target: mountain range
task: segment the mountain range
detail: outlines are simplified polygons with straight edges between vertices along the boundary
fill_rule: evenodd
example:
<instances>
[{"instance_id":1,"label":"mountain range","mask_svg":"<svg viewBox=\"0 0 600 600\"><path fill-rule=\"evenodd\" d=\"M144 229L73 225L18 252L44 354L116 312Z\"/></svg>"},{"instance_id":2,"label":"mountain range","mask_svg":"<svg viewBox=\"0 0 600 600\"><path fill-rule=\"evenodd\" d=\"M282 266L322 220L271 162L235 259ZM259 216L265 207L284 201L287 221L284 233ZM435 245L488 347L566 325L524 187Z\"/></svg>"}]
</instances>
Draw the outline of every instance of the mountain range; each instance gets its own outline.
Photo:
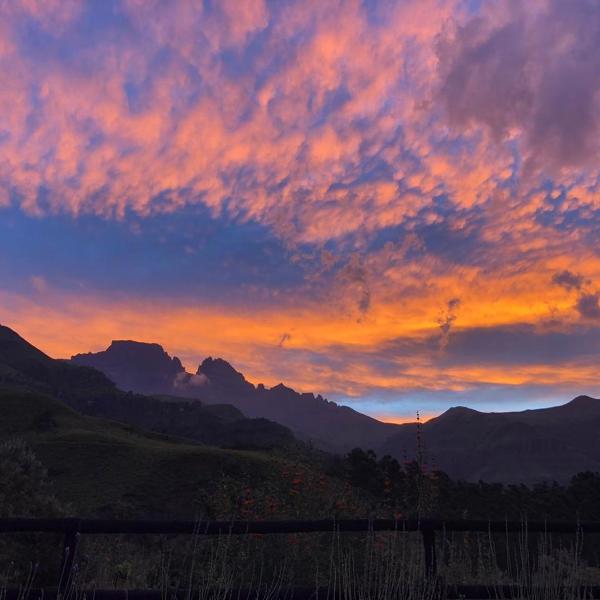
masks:
<instances>
[{"instance_id":1,"label":"mountain range","mask_svg":"<svg viewBox=\"0 0 600 600\"><path fill-rule=\"evenodd\" d=\"M71 364L93 367L103 372L121 389L138 393L165 394L196 399L208 404L228 404L236 407L247 417L257 418L262 417L286 426L300 439L309 442L322 449L334 452L345 452L357 446L379 449L388 437L396 431L397 425L385 423L312 393L300 393L282 384L269 388L261 384L255 386L223 359L209 357L201 363L195 374L187 373L178 358L172 357L159 345L128 341L113 341L107 350L97 353L79 354L72 357Z\"/></svg>"},{"instance_id":2,"label":"mountain range","mask_svg":"<svg viewBox=\"0 0 600 600\"><path fill-rule=\"evenodd\" d=\"M562 406L505 413L486 413L464 407L455 407L421 425L409 424L400 426L397 432L384 443L382 451L398 457L402 455L414 456L417 451L417 439L421 440L425 455L437 467L454 479L531 483L546 481L566 482L575 474L582 471L600 472L600 400L583 395Z\"/></svg>"},{"instance_id":3,"label":"mountain range","mask_svg":"<svg viewBox=\"0 0 600 600\"><path fill-rule=\"evenodd\" d=\"M113 342L105 352L75 355L70 361L57 361L46 356L8 328L0 327L0 384L34 386L37 391L50 394L83 414L113 419L145 429L224 447L285 447L295 443L294 436L327 450L342 453L354 447L372 448L379 453L409 460L417 456L423 457L430 468L442 470L454 479L531 483L546 481L565 482L580 471L600 471L600 400L582 395L562 406L514 412L486 413L464 407L456 407L425 423L387 424L327 400L318 395L297 392L282 384L269 388L249 382L224 359L206 358L195 373L187 373L179 360L170 356L160 345L126 341Z\"/></svg>"},{"instance_id":4,"label":"mountain range","mask_svg":"<svg viewBox=\"0 0 600 600\"><path fill-rule=\"evenodd\" d=\"M44 394L62 402L82 414L95 417L99 417L133 425L142 429L188 439L206 444L229 448L264 449L285 446L295 441L289 429L282 425L262 418L248 418L231 405L214 404L209 407L202 402L178 397L159 395L150 396L122 391L100 370L50 358L7 327L0 326L0 388L15 388Z\"/></svg>"}]
</instances>

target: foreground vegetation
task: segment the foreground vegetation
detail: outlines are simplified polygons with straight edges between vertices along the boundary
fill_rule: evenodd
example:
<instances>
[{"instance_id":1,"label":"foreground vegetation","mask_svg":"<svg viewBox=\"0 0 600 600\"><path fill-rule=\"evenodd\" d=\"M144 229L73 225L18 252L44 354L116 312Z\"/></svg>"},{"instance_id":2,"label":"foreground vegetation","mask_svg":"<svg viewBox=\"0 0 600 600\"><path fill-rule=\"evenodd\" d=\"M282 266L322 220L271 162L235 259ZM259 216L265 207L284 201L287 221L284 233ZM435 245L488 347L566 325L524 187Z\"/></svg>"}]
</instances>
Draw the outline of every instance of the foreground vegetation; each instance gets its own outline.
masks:
<instances>
[{"instance_id":1,"label":"foreground vegetation","mask_svg":"<svg viewBox=\"0 0 600 600\"><path fill-rule=\"evenodd\" d=\"M428 466L425 440L419 439L417 459L406 463L357 448L343 457L327 455L288 438L269 424L244 421L241 430L230 410L192 411L208 435L234 443L235 448L205 445L193 440L145 431L129 425L82 414L72 408L93 399L141 403L145 397L129 398L92 370L61 364L9 335L7 344L0 346L0 517L27 516L64 516L130 518L185 518L199 521L236 519L395 518L423 517L528 520L600 520L600 474L579 473L567 485L547 484L531 486L457 482ZM421 534L372 532L368 534L301 534L258 536L84 536L75 561L74 589L145 588L178 592L178 597L229 598L238 587L281 593L299 586L320 590L328 598L428 598L441 595L446 584L517 584L523 598L558 598L561 585L573 590L581 585L600 584L600 543L592 537L461 534L442 535L437 539L438 577L425 577ZM16 585L56 587L62 556L61 536L29 534L0 537L0 590ZM256 438L266 429L279 442L257 449ZM180 407L170 399L160 414L174 416ZM218 589L217 597L207 591Z\"/></svg>"},{"instance_id":2,"label":"foreground vegetation","mask_svg":"<svg viewBox=\"0 0 600 600\"><path fill-rule=\"evenodd\" d=\"M346 479L354 487L367 492L372 500L371 512L379 516L401 515L409 517L418 515L436 518L455 518L497 520L600 520L600 474L589 472L578 473L565 485L546 482L531 486L516 484L456 481L451 479L443 472L429 469L424 458L420 462L414 461L403 464L388 456L378 458L373 452L355 449L336 464L335 472Z\"/></svg>"},{"instance_id":3,"label":"foreground vegetation","mask_svg":"<svg viewBox=\"0 0 600 600\"><path fill-rule=\"evenodd\" d=\"M423 545L420 533L312 534L225 536L83 536L76 559L74 581L77 589L138 588L177 590L182 597L192 593L208 598L208 590L219 588L218 598L229 598L240 587L282 592L297 587L321 589L331 598L429 598L440 594L445 585L480 584L499 586L516 583L525 598L558 598L561 586L576 587L600 584L600 571L596 567L600 550L597 539L571 535L527 535L525 520L522 534L445 533L437 538L438 578L424 577ZM256 480L254 487L242 487L232 478L227 493L213 486L217 515L205 512L197 523L200 532L203 520L214 518L276 519L287 517L308 518L317 516L389 516L395 511L398 519L408 516L432 516L440 512L449 490L461 490L448 511L454 511L459 502L470 502L473 510L485 507L475 490L497 490L500 507L510 507L506 500L536 502L545 497L574 498L582 490L597 490L598 475L580 474L568 487L548 486L531 489L521 486L493 486L452 482L439 473L427 473L417 464L400 465L388 457L378 458L371 453L355 450L339 461L327 463L331 473L326 477L313 471L313 480L305 479L308 468L286 471L287 464L271 479ZM55 493L60 489L27 443L14 438L0 445L0 478L5 484L0 495L1 516L26 515L71 515L73 508ZM30 586L56 586L61 559L61 540L60 536L30 535L0 537L0 566L5 588L29 582ZM319 508L314 498L331 500L338 493L337 500ZM203 487L193 506L200 512L205 506L198 499L206 493ZM587 499L594 509L593 494Z\"/></svg>"},{"instance_id":4,"label":"foreground vegetation","mask_svg":"<svg viewBox=\"0 0 600 600\"><path fill-rule=\"evenodd\" d=\"M438 542L440 569L436 577L425 576L420 534L371 532L367 534L309 534L282 536L221 536L209 538L202 536L146 538L141 546L130 538L84 538L74 569L71 597L76 598L83 590L118 589L152 589L161 591L164 597L234 599L240 589L252 592L252 598L290 597L293 589L318 590L320 597L347 599L414 599L443 598L454 585L483 584L502 598L503 585L516 586L517 597L546 599L583 598L591 587L600 583L600 570L591 567L582 556L582 540L572 538L568 544L559 543L549 535L541 536L534 542L522 534L510 539L483 534L442 537ZM57 578L43 582L39 566L25 573L18 573L14 567L5 569L1 585L6 589L27 582L33 588L56 585Z\"/></svg>"}]
</instances>

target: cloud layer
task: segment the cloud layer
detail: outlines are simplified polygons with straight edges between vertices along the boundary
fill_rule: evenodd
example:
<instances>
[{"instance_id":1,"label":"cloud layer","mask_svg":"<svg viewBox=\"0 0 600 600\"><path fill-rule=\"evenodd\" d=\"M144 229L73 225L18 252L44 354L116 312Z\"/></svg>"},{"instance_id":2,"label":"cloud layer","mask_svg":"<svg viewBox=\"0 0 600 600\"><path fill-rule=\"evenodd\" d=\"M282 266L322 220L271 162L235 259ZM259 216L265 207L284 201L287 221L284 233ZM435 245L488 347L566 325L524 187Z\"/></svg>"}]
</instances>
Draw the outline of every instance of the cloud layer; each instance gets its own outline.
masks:
<instances>
[{"instance_id":1,"label":"cloud layer","mask_svg":"<svg viewBox=\"0 0 600 600\"><path fill-rule=\"evenodd\" d=\"M600 16L593 1L471 2L459 0L240 1L26 0L0 5L0 285L0 318L58 355L100 348L114 336L159 341L192 363L209 354L227 356L255 380L288 382L304 389L387 404L381 414L402 411L402 398L444 394L495 397L553 397L577 391L593 393L595 382L592 365L600 350L588 339L600 321L598 110L600 83ZM547 354L550 342L567 350Z\"/></svg>"}]
</instances>

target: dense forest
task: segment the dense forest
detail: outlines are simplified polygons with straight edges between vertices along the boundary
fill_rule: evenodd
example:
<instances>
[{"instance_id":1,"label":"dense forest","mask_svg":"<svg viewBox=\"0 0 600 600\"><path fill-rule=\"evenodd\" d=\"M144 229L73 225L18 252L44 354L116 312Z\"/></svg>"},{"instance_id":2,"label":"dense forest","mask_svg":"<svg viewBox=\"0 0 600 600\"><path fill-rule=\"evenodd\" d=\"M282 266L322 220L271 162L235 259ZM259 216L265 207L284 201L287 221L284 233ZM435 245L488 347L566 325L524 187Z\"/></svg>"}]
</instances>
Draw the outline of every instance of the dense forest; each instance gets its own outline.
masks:
<instances>
[{"instance_id":1,"label":"dense forest","mask_svg":"<svg viewBox=\"0 0 600 600\"><path fill-rule=\"evenodd\" d=\"M600 520L600 473L584 472L576 474L567 485L543 483L530 486L483 482L454 481L441 471L428 469L426 462L411 461L404 464L389 456L377 457L374 452L355 448L338 463L337 469L352 485L368 491L375 500L372 511L382 515L412 516L501 520L539 519L570 520Z\"/></svg>"}]
</instances>

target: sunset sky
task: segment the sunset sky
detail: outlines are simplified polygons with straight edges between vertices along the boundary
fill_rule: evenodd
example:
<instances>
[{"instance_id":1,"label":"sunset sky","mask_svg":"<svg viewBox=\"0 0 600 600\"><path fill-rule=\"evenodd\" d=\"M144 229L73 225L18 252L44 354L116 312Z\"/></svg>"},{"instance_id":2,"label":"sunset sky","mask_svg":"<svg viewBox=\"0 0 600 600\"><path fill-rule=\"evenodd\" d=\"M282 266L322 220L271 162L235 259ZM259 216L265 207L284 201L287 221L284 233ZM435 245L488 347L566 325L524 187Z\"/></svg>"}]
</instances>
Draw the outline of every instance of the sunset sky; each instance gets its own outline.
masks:
<instances>
[{"instance_id":1,"label":"sunset sky","mask_svg":"<svg viewBox=\"0 0 600 600\"><path fill-rule=\"evenodd\" d=\"M207 355L225 357L251 381L312 391L389 421L436 414L457 403L482 410L512 410L560 404L581 393L600 395L600 11L595 0L300 0L22 0L0 4L0 320L55 358L106 348L113 338L159 342L191 370Z\"/></svg>"}]
</instances>

